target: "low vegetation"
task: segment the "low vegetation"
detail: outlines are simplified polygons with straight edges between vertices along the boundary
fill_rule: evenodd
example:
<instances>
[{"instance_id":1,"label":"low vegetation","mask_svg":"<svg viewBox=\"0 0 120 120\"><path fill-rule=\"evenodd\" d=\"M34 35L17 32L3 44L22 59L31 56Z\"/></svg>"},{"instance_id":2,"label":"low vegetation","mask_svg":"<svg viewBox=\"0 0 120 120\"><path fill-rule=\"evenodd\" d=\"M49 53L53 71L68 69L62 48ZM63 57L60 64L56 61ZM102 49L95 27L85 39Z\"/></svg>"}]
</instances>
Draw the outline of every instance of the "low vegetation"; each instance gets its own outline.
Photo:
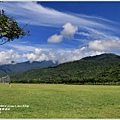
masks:
<instances>
[{"instance_id":1,"label":"low vegetation","mask_svg":"<svg viewBox=\"0 0 120 120\"><path fill-rule=\"evenodd\" d=\"M0 118L52 118L86 118L84 119L91 118L120 118L120 88L119 86L115 86L85 85L76 85L46 84L11 84L11 89L9 85L5 84L0 84L0 105L10 105L14 106L21 105L27 105L30 107L11 107L9 111L1 111L0 116Z\"/></svg>"}]
</instances>

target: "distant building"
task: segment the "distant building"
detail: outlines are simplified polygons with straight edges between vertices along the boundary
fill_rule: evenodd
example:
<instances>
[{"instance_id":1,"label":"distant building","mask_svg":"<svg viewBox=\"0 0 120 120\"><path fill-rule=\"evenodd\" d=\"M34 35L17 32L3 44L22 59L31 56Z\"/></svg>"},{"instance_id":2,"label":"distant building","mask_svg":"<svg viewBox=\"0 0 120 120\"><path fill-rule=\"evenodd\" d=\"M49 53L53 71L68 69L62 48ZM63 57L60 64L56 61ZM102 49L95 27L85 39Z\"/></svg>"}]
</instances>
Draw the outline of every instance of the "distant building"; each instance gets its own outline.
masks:
<instances>
[{"instance_id":1,"label":"distant building","mask_svg":"<svg viewBox=\"0 0 120 120\"><path fill-rule=\"evenodd\" d=\"M10 76L8 75L6 76L5 76L1 78L0 79L0 83L5 83L9 84L10 82Z\"/></svg>"}]
</instances>

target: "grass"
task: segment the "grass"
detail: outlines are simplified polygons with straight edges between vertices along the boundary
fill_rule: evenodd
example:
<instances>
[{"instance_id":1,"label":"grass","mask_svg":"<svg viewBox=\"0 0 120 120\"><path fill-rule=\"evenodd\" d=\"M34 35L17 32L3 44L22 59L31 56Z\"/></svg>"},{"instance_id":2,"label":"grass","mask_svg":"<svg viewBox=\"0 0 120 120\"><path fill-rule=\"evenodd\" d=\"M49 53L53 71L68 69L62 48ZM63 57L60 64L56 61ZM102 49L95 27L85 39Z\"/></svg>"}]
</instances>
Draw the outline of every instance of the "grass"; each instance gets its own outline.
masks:
<instances>
[{"instance_id":1,"label":"grass","mask_svg":"<svg viewBox=\"0 0 120 120\"><path fill-rule=\"evenodd\" d=\"M48 84L11 84L12 86L10 89L9 85L4 84L0 84L0 105L29 105L29 107L11 107L9 111L1 111L0 116L0 118L120 118L120 86L105 86L85 85L68 85Z\"/></svg>"}]
</instances>

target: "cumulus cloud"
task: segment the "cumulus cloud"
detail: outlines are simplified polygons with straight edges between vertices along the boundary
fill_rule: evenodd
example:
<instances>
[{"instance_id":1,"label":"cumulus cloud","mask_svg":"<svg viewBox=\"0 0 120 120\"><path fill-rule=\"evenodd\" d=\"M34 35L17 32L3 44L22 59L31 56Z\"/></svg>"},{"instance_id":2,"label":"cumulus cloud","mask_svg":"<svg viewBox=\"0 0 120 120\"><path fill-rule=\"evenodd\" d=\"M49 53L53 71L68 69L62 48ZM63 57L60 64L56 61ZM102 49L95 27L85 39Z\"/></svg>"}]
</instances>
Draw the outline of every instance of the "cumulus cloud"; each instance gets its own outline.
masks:
<instances>
[{"instance_id":1,"label":"cumulus cloud","mask_svg":"<svg viewBox=\"0 0 120 120\"><path fill-rule=\"evenodd\" d=\"M96 51L92 50L87 47L81 47L81 48L70 50L61 50L58 58L59 63L69 62L72 61L79 60L84 57L89 56L99 55L105 52L103 51Z\"/></svg>"},{"instance_id":2,"label":"cumulus cloud","mask_svg":"<svg viewBox=\"0 0 120 120\"><path fill-rule=\"evenodd\" d=\"M35 54L39 54L41 51L41 49L35 48Z\"/></svg>"},{"instance_id":3,"label":"cumulus cloud","mask_svg":"<svg viewBox=\"0 0 120 120\"><path fill-rule=\"evenodd\" d=\"M52 35L52 36L48 38L48 42L53 43L58 43L62 41L63 37L64 36L60 35L54 34L56 35Z\"/></svg>"},{"instance_id":4,"label":"cumulus cloud","mask_svg":"<svg viewBox=\"0 0 120 120\"><path fill-rule=\"evenodd\" d=\"M42 61L46 60L47 61L52 60L53 62L58 61L60 63L68 62L71 61L78 60L84 57L89 56L97 55L103 53L102 51L96 51L92 50L87 47L81 47L83 48L73 49L49 49L39 48L35 48L34 51L28 52L30 53L25 53L23 52L22 54L14 51L15 50L1 51L0 54L0 65L5 64L11 64L11 61L15 61L15 63L19 62L23 61L21 62L30 61L30 62L37 61Z\"/></svg>"},{"instance_id":5,"label":"cumulus cloud","mask_svg":"<svg viewBox=\"0 0 120 120\"><path fill-rule=\"evenodd\" d=\"M11 61L15 61L19 59L20 59L20 55L16 52L11 49L12 50L5 51L1 51L0 54L0 65L3 64L11 64Z\"/></svg>"},{"instance_id":6,"label":"cumulus cloud","mask_svg":"<svg viewBox=\"0 0 120 120\"><path fill-rule=\"evenodd\" d=\"M54 62L57 60L54 54L54 53L47 49L35 48L35 50L34 51L30 53L26 53L22 55L23 58L31 62L36 61L42 61L47 60L45 61L52 60Z\"/></svg>"},{"instance_id":7,"label":"cumulus cloud","mask_svg":"<svg viewBox=\"0 0 120 120\"><path fill-rule=\"evenodd\" d=\"M78 31L78 27L73 25L69 22L67 23L62 27L65 28L61 31L61 35L66 38L71 39L73 38L74 34Z\"/></svg>"},{"instance_id":8,"label":"cumulus cloud","mask_svg":"<svg viewBox=\"0 0 120 120\"><path fill-rule=\"evenodd\" d=\"M52 36L48 38L48 42L53 43L58 43L62 41L64 39L62 38L73 39L74 38L74 34L78 31L78 27L73 25L69 22L64 25L63 26L64 29L60 32L60 35L54 34L56 35L52 35Z\"/></svg>"},{"instance_id":9,"label":"cumulus cloud","mask_svg":"<svg viewBox=\"0 0 120 120\"><path fill-rule=\"evenodd\" d=\"M100 40L96 40L94 41L90 41L89 44L89 48L94 50L105 51L109 51L116 50L120 51L120 40L106 40L102 41Z\"/></svg>"},{"instance_id":10,"label":"cumulus cloud","mask_svg":"<svg viewBox=\"0 0 120 120\"><path fill-rule=\"evenodd\" d=\"M105 52L99 51L90 50L88 47L81 47L83 48L75 49L56 49L52 50L54 49L48 50L46 49L36 48L34 52L30 53L24 54L21 56L23 57L31 62L36 61L40 61L47 60L45 61L52 60L53 62L58 61L60 63L62 63L71 61L78 60L82 58L87 56L91 56L98 55L103 53Z\"/></svg>"}]
</instances>

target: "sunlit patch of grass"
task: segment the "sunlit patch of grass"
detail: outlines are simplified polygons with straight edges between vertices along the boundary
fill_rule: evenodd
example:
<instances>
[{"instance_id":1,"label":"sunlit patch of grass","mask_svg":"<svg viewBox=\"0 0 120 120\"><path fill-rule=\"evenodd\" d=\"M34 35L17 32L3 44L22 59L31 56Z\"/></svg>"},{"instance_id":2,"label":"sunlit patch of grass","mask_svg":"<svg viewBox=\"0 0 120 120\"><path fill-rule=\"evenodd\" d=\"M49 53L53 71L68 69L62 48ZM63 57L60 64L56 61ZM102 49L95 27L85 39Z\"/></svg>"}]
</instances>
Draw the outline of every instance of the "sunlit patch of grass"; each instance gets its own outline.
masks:
<instances>
[{"instance_id":1,"label":"sunlit patch of grass","mask_svg":"<svg viewBox=\"0 0 120 120\"><path fill-rule=\"evenodd\" d=\"M12 86L10 89L9 85L1 84L0 84L0 104L3 105L29 105L29 107L28 108L24 107L18 108L11 108L10 111L1 111L0 116L0 118L120 118L120 113L119 115L120 107L120 87L118 86L104 86L84 85L68 85L48 84L11 84Z\"/></svg>"}]
</instances>

